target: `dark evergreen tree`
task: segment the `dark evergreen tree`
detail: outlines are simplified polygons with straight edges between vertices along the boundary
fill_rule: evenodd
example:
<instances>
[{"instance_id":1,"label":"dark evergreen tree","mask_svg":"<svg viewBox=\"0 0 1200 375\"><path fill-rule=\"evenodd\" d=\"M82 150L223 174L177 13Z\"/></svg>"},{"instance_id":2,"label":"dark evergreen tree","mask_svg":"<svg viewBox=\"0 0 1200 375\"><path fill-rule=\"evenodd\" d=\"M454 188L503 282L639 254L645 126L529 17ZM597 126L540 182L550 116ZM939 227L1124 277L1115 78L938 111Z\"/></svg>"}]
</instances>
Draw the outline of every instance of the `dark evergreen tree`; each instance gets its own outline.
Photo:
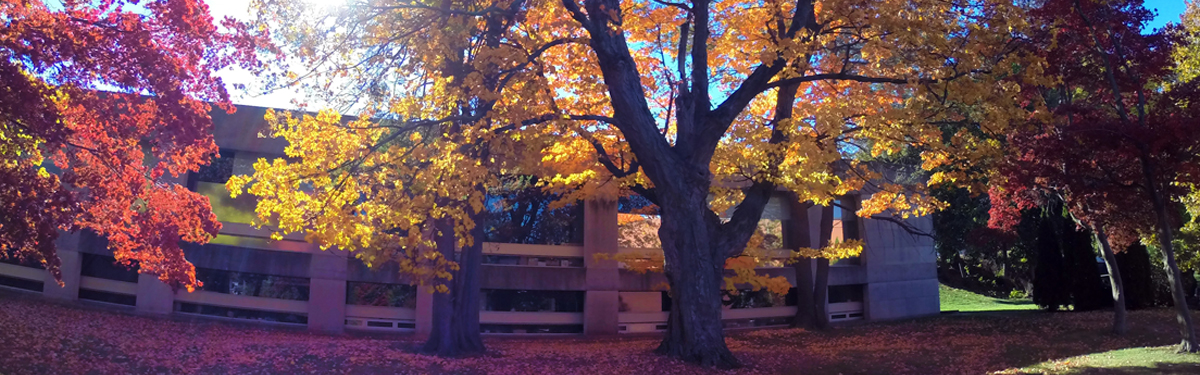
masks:
<instances>
[{"instance_id":1,"label":"dark evergreen tree","mask_svg":"<svg viewBox=\"0 0 1200 375\"><path fill-rule=\"evenodd\" d=\"M1134 243L1124 251L1116 254L1117 262L1120 266L1122 271L1122 278L1127 296L1127 309L1133 310L1162 305L1161 301L1157 300L1152 276L1155 268L1151 262L1150 255L1145 246L1140 243Z\"/></svg>"},{"instance_id":2,"label":"dark evergreen tree","mask_svg":"<svg viewBox=\"0 0 1200 375\"><path fill-rule=\"evenodd\" d=\"M1062 250L1064 262L1067 272L1073 310L1078 311L1089 311L1112 306L1112 298L1105 286L1100 276L1100 269L1103 265L1097 261L1097 254L1092 234L1088 231L1080 229L1069 220L1062 220Z\"/></svg>"},{"instance_id":3,"label":"dark evergreen tree","mask_svg":"<svg viewBox=\"0 0 1200 375\"><path fill-rule=\"evenodd\" d=\"M1070 292L1064 270L1064 261L1060 250L1058 234L1054 227L1054 223L1050 220L1040 220L1036 244L1036 263L1034 272L1033 299L1034 303L1047 310L1055 311L1061 308L1065 308L1070 305Z\"/></svg>"}]
</instances>

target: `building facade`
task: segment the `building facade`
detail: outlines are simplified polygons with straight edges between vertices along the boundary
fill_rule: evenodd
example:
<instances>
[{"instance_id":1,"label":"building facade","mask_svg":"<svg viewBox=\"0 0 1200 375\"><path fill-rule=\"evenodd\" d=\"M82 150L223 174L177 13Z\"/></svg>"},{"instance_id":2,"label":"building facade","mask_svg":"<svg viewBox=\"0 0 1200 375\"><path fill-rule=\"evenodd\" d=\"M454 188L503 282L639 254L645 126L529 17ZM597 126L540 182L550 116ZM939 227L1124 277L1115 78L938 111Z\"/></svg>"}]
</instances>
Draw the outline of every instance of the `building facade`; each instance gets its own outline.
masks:
<instances>
[{"instance_id":1,"label":"building facade","mask_svg":"<svg viewBox=\"0 0 1200 375\"><path fill-rule=\"evenodd\" d=\"M223 185L230 175L249 174L256 159L282 156L283 140L258 137L265 127L262 108L242 107L233 115L214 113L215 137L223 156L210 167L177 181L207 196L224 227L211 244L185 247L186 256L197 268L197 276L205 285L193 292L175 291L155 278L115 265L104 239L88 233L64 235L56 242L62 263L62 287L45 271L34 265L0 263L0 287L25 289L54 299L98 303L151 315L181 314L304 327L317 332L338 333L349 331L428 332L432 324L431 293L409 284L392 265L371 269L344 251L323 251L294 233L277 242L269 239L269 232L249 226L255 202L252 197L230 198ZM664 330L670 305L663 274L630 272L617 262L595 255L625 252L653 252L662 250L622 246L623 203L597 200L578 203L569 213L557 244L485 242L480 318L484 333L565 334L603 335ZM935 314L940 311L933 240L911 234L892 222L843 215L839 208L830 237L836 239L857 237L866 243L860 258L836 262L830 269L827 311L832 322L863 319L884 320ZM744 291L726 294L724 316L726 328L789 325L797 310L795 294L775 295L765 291ZM788 247L817 245L796 242L797 238L818 239L821 207L806 208L789 201L783 193L773 198L762 218L778 229ZM784 277L795 286L795 268L780 261L758 270L762 273ZM906 220L910 225L927 233L933 230L929 217ZM848 196L843 205L856 204Z\"/></svg>"}]
</instances>

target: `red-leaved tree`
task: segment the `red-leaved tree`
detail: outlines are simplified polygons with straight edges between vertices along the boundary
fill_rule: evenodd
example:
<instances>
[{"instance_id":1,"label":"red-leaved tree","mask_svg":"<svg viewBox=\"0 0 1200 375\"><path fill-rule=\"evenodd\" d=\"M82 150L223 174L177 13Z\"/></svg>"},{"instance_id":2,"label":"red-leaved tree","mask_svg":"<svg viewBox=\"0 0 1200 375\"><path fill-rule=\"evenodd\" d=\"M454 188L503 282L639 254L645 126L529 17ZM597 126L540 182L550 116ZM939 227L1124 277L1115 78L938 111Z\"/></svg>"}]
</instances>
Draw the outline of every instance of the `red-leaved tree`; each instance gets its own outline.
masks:
<instances>
[{"instance_id":1,"label":"red-leaved tree","mask_svg":"<svg viewBox=\"0 0 1200 375\"><path fill-rule=\"evenodd\" d=\"M206 198L180 186L178 178L206 163L217 150L211 134L210 102L228 111L234 111L221 81L213 72L234 63L253 64L253 42L233 20L225 20L228 32L218 29L203 2L196 0L125 1L119 0L44 2L37 0L0 0L0 256L41 263L58 278L60 262L53 245L59 231L91 230L107 238L118 262L128 265L136 261L142 273L152 274L173 285L190 289L197 284L193 267L184 257L179 241L204 243L218 233L220 226Z\"/></svg>"},{"instance_id":2,"label":"red-leaved tree","mask_svg":"<svg viewBox=\"0 0 1200 375\"><path fill-rule=\"evenodd\" d=\"M1010 153L998 170L1000 177L990 191L993 204L990 225L1010 229L1020 218L1019 211L1042 206L1051 201L1062 201L1076 222L1092 231L1109 265L1116 311L1113 331L1125 333L1124 297L1113 249L1123 249L1141 237L1157 237L1172 288L1182 335L1181 351L1196 351L1196 341L1172 247L1172 232L1180 226L1176 211L1168 205L1188 192L1182 185L1200 183L1198 148L1200 144L1200 94L1192 84L1163 85L1171 79L1171 53L1182 42L1168 29L1142 35L1142 27L1154 16L1137 0L1049 0L1032 14L1046 24L1045 34L1032 39L1046 42L1034 49L1044 52L1048 73L1062 79L1058 85L1025 92L1037 92L1051 110L1049 114L1032 119L1026 128L1009 136Z\"/></svg>"}]
</instances>

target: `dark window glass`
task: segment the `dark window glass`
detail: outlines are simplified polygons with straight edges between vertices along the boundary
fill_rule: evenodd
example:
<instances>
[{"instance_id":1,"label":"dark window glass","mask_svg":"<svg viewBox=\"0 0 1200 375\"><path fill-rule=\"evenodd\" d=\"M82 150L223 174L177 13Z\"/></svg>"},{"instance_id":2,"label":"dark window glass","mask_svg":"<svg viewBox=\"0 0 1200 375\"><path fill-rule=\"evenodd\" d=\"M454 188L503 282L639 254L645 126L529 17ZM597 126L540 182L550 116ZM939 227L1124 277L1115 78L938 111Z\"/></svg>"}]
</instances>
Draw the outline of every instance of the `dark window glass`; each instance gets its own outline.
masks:
<instances>
[{"instance_id":1,"label":"dark window glass","mask_svg":"<svg viewBox=\"0 0 1200 375\"><path fill-rule=\"evenodd\" d=\"M481 332L488 333L579 333L583 333L583 325L517 325L495 324L480 324Z\"/></svg>"},{"instance_id":2,"label":"dark window glass","mask_svg":"<svg viewBox=\"0 0 1200 375\"><path fill-rule=\"evenodd\" d=\"M176 311L187 313L198 314L219 317L276 322L296 324L307 324L307 315L265 311L198 304L186 303L178 303L176 306Z\"/></svg>"},{"instance_id":3,"label":"dark window glass","mask_svg":"<svg viewBox=\"0 0 1200 375\"><path fill-rule=\"evenodd\" d=\"M7 254L0 254L0 263L10 264L15 265L32 268L44 269L44 267L40 261L29 258L20 258Z\"/></svg>"},{"instance_id":4,"label":"dark window glass","mask_svg":"<svg viewBox=\"0 0 1200 375\"><path fill-rule=\"evenodd\" d=\"M646 198L640 195L636 194L618 198L618 213L652 215L660 215L658 207L651 202Z\"/></svg>"},{"instance_id":5,"label":"dark window glass","mask_svg":"<svg viewBox=\"0 0 1200 375\"><path fill-rule=\"evenodd\" d=\"M583 205L574 202L558 208L551 208L552 204L562 197L544 192L541 188L536 186L536 180L525 177L507 177L505 183L505 188L491 191L485 201L485 237L487 242L555 245L567 243L582 243L583 235Z\"/></svg>"},{"instance_id":6,"label":"dark window glass","mask_svg":"<svg viewBox=\"0 0 1200 375\"><path fill-rule=\"evenodd\" d=\"M123 305L132 306L136 306L136 296L109 292L85 289L81 288L79 291L79 298L83 300L89 300Z\"/></svg>"},{"instance_id":7,"label":"dark window glass","mask_svg":"<svg viewBox=\"0 0 1200 375\"><path fill-rule=\"evenodd\" d=\"M388 284L357 282L347 282L346 304L353 305L383 306L396 307L415 308L416 304L417 286L402 284Z\"/></svg>"},{"instance_id":8,"label":"dark window glass","mask_svg":"<svg viewBox=\"0 0 1200 375\"><path fill-rule=\"evenodd\" d=\"M754 291L750 289L740 290L735 294L728 291L722 291L723 295L722 300L723 305L728 306L733 309L752 308L778 307L795 305L795 288L790 288L788 294L776 294L764 289L758 291Z\"/></svg>"},{"instance_id":9,"label":"dark window glass","mask_svg":"<svg viewBox=\"0 0 1200 375\"><path fill-rule=\"evenodd\" d=\"M828 290L828 303L861 302L862 302L864 298L863 285L859 284L860 285L846 285L830 286Z\"/></svg>"},{"instance_id":10,"label":"dark window glass","mask_svg":"<svg viewBox=\"0 0 1200 375\"><path fill-rule=\"evenodd\" d=\"M583 267L583 257L545 257L527 256L505 255L485 255L482 264L513 265L543 266L550 267Z\"/></svg>"},{"instance_id":11,"label":"dark window glass","mask_svg":"<svg viewBox=\"0 0 1200 375\"><path fill-rule=\"evenodd\" d=\"M761 327L790 325L794 319L793 315L785 317L773 317L749 319L729 320L723 321L723 328L738 328Z\"/></svg>"},{"instance_id":12,"label":"dark window glass","mask_svg":"<svg viewBox=\"0 0 1200 375\"><path fill-rule=\"evenodd\" d=\"M0 275L0 285L37 292L42 292L45 284L41 281L37 281L11 277Z\"/></svg>"},{"instance_id":13,"label":"dark window glass","mask_svg":"<svg viewBox=\"0 0 1200 375\"><path fill-rule=\"evenodd\" d=\"M309 295L309 279L303 278L281 276L200 268L196 268L197 279L203 283L201 290L221 293L279 299L308 301Z\"/></svg>"},{"instance_id":14,"label":"dark window glass","mask_svg":"<svg viewBox=\"0 0 1200 375\"><path fill-rule=\"evenodd\" d=\"M116 263L115 257L86 253L82 254L81 275L86 276L134 283L138 282L138 269L136 263L128 267Z\"/></svg>"},{"instance_id":15,"label":"dark window glass","mask_svg":"<svg viewBox=\"0 0 1200 375\"><path fill-rule=\"evenodd\" d=\"M201 182L226 183L233 174L233 170L235 153L232 151L221 150L219 153L220 158L212 158L209 165L201 166L198 172L196 172L195 179Z\"/></svg>"},{"instance_id":16,"label":"dark window glass","mask_svg":"<svg viewBox=\"0 0 1200 375\"><path fill-rule=\"evenodd\" d=\"M662 311L671 311L672 301L670 295L668 291L661 291L662 298L661 296L662 306Z\"/></svg>"},{"instance_id":17,"label":"dark window glass","mask_svg":"<svg viewBox=\"0 0 1200 375\"><path fill-rule=\"evenodd\" d=\"M486 289L481 292L483 300L482 306L485 311L556 312L582 312L585 292L581 291L542 291L520 290L490 290Z\"/></svg>"},{"instance_id":18,"label":"dark window glass","mask_svg":"<svg viewBox=\"0 0 1200 375\"><path fill-rule=\"evenodd\" d=\"M485 255L483 261L484 264L514 265L518 265L521 264L522 258L521 256L505 255Z\"/></svg>"}]
</instances>

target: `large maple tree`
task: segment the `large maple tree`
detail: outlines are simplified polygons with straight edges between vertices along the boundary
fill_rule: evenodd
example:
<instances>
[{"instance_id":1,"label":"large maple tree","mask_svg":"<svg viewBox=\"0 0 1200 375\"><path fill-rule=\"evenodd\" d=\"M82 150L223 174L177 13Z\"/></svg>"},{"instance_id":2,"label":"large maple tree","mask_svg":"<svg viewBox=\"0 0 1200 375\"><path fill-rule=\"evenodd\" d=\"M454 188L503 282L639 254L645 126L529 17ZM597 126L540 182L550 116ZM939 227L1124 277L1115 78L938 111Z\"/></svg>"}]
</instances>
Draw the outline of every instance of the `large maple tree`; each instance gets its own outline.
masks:
<instances>
[{"instance_id":1,"label":"large maple tree","mask_svg":"<svg viewBox=\"0 0 1200 375\"><path fill-rule=\"evenodd\" d=\"M1062 0L1046 2L1030 14L1045 20L1044 39L1048 73L1058 78L1057 85L1025 91L1038 94L1054 111L1032 119L1029 124L1008 136L1011 154L999 168L992 192L992 225L1011 228L1019 218L1018 210L1032 208L1053 200L1061 200L1079 224L1092 230L1110 269L1116 313L1113 330L1124 333L1124 299L1113 249L1123 249L1141 238L1154 239L1160 249L1178 314L1182 339L1180 350L1191 352L1198 350L1174 252L1173 235L1180 225L1179 211L1173 207L1198 181L1200 134L1197 130L1197 89L1194 82L1174 82L1172 54L1186 44L1172 28L1142 31L1153 16L1139 0L1113 1Z\"/></svg>"},{"instance_id":2,"label":"large maple tree","mask_svg":"<svg viewBox=\"0 0 1200 375\"><path fill-rule=\"evenodd\" d=\"M500 175L538 175L544 190L569 201L639 194L661 209L660 235L673 304L661 353L704 365L733 366L738 363L723 341L720 301L726 261L743 255L770 196L780 188L794 192L799 200L822 203L871 183L876 187L859 212L864 216L888 210L903 216L927 213L940 206L936 201L895 184L843 154L848 147L882 155L922 142L924 166L929 169L966 159L994 156L998 147L977 134L1002 132L1026 111L1014 102L1022 80L1035 78L1039 66L1014 50L1026 23L1021 9L1006 1L705 1L673 2L597 0L435 1L363 0L316 17L300 1L265 0L257 3L262 24L299 65L280 69L270 83L305 86L321 98L361 112L358 121L344 123L333 112L276 121L276 135L288 139L290 160L260 161L253 176L230 180L235 192L252 180L249 192L263 197L258 216L285 231L308 231L310 239L354 251L369 264L391 259L437 266L430 219L452 218L459 247L471 244L472 214L480 209L486 189ZM945 143L938 124L946 121L985 124L978 132L960 132ZM966 179L961 169L932 174L935 183ZM438 268L415 267L412 274L454 278Z\"/></svg>"},{"instance_id":3,"label":"large maple tree","mask_svg":"<svg viewBox=\"0 0 1200 375\"><path fill-rule=\"evenodd\" d=\"M248 34L220 32L202 1L71 1L47 3L35 0L2 0L0 6L0 256L42 263L56 278L60 276L55 244L59 231L89 230L107 238L118 262L128 265L137 262L141 273L152 274L173 285L190 289L197 284L194 269L180 249L180 241L204 243L217 234L220 226L205 197L187 190L175 179L205 163L217 150L211 135L210 105L233 111L228 95L215 71L236 62L253 62Z\"/></svg>"}]
</instances>

